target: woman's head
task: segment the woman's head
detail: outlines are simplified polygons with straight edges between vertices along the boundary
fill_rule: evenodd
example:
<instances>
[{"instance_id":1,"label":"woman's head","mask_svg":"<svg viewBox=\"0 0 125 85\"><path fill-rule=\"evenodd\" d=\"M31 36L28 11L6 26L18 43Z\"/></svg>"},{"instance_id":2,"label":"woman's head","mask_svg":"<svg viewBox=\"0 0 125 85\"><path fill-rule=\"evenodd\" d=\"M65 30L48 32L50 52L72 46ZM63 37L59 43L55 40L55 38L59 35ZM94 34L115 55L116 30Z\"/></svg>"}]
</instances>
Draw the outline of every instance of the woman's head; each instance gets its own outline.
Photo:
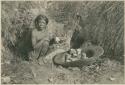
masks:
<instances>
[{"instance_id":1,"label":"woman's head","mask_svg":"<svg viewBox=\"0 0 125 85\"><path fill-rule=\"evenodd\" d=\"M42 29L46 29L46 27L49 21L48 18L44 15L38 15L35 20L35 24L36 28L42 30Z\"/></svg>"}]
</instances>

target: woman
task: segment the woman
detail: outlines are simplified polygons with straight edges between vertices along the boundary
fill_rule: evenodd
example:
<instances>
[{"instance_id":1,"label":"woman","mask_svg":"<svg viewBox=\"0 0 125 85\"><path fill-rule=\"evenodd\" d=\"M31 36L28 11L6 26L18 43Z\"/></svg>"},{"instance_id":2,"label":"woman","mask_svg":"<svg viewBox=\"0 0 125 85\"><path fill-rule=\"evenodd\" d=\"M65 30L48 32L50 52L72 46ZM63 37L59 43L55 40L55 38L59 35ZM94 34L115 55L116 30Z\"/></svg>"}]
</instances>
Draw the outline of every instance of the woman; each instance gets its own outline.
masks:
<instances>
[{"instance_id":1,"label":"woman","mask_svg":"<svg viewBox=\"0 0 125 85\"><path fill-rule=\"evenodd\" d=\"M30 59L33 60L39 60L40 57L42 57L42 59L43 59L47 52L50 44L50 41L54 39L54 36L50 33L47 31L47 25L49 21L47 17L44 15L38 15L36 18L34 24L35 22L35 29L32 30L32 42L33 52L31 54Z\"/></svg>"}]
</instances>

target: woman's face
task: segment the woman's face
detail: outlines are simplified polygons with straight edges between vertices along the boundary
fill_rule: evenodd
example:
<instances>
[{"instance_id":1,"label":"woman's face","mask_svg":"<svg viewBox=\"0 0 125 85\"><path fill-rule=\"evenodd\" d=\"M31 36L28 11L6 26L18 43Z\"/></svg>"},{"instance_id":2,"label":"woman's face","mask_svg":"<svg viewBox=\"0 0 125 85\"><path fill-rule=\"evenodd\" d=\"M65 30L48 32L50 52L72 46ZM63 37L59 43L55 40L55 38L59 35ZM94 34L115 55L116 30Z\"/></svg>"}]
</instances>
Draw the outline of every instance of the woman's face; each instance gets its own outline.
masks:
<instances>
[{"instance_id":1,"label":"woman's face","mask_svg":"<svg viewBox=\"0 0 125 85\"><path fill-rule=\"evenodd\" d=\"M38 28L41 30L46 29L46 27L47 25L45 20L44 19L40 19L38 22Z\"/></svg>"}]
</instances>

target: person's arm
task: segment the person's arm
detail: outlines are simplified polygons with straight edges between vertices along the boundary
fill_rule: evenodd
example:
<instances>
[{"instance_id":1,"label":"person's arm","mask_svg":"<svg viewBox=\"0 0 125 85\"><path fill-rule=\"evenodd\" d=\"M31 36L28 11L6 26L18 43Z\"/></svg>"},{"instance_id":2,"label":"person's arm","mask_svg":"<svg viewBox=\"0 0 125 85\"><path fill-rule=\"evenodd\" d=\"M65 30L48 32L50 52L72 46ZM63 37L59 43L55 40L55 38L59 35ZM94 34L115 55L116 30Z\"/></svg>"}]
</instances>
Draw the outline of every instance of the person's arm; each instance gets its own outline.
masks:
<instances>
[{"instance_id":1,"label":"person's arm","mask_svg":"<svg viewBox=\"0 0 125 85\"><path fill-rule=\"evenodd\" d=\"M34 49L40 47L43 41L44 40L40 40L39 42L37 42L36 37L36 33L37 33L34 29L32 32L32 45Z\"/></svg>"},{"instance_id":2,"label":"person's arm","mask_svg":"<svg viewBox=\"0 0 125 85\"><path fill-rule=\"evenodd\" d=\"M32 46L35 50L36 41L35 30L33 30L32 33Z\"/></svg>"}]
</instances>

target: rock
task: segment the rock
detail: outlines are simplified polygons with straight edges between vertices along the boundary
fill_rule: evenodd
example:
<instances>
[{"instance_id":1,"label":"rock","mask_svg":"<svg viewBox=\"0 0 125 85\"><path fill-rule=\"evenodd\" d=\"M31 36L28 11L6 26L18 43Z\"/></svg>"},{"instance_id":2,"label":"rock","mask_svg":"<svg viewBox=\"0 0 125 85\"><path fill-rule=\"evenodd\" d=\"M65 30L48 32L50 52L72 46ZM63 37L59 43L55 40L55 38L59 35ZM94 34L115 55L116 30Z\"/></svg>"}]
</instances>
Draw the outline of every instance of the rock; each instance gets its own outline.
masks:
<instances>
[{"instance_id":1,"label":"rock","mask_svg":"<svg viewBox=\"0 0 125 85\"><path fill-rule=\"evenodd\" d=\"M3 77L1 79L2 83L9 83L11 80L12 79L8 76Z\"/></svg>"},{"instance_id":2,"label":"rock","mask_svg":"<svg viewBox=\"0 0 125 85\"><path fill-rule=\"evenodd\" d=\"M80 49L77 49L78 56L79 55L81 55L81 50L83 50L79 48Z\"/></svg>"},{"instance_id":3,"label":"rock","mask_svg":"<svg viewBox=\"0 0 125 85\"><path fill-rule=\"evenodd\" d=\"M86 53L82 53L82 54L81 58L84 59L88 59L88 56L87 58Z\"/></svg>"},{"instance_id":4,"label":"rock","mask_svg":"<svg viewBox=\"0 0 125 85\"><path fill-rule=\"evenodd\" d=\"M23 77L27 79L31 79L35 76L29 73L24 73L24 76Z\"/></svg>"},{"instance_id":5,"label":"rock","mask_svg":"<svg viewBox=\"0 0 125 85\"><path fill-rule=\"evenodd\" d=\"M9 60L4 63L9 64L11 63L11 62Z\"/></svg>"},{"instance_id":6,"label":"rock","mask_svg":"<svg viewBox=\"0 0 125 85\"><path fill-rule=\"evenodd\" d=\"M38 63L38 64L42 66L43 65L46 63L46 60L42 59L44 58L39 58Z\"/></svg>"},{"instance_id":7,"label":"rock","mask_svg":"<svg viewBox=\"0 0 125 85\"><path fill-rule=\"evenodd\" d=\"M67 69L74 71L79 71L81 70L77 67L70 67Z\"/></svg>"},{"instance_id":8,"label":"rock","mask_svg":"<svg viewBox=\"0 0 125 85\"><path fill-rule=\"evenodd\" d=\"M112 77L111 77L108 79L112 81L116 80L116 78Z\"/></svg>"},{"instance_id":9,"label":"rock","mask_svg":"<svg viewBox=\"0 0 125 85\"><path fill-rule=\"evenodd\" d=\"M60 38L58 37L55 38L56 43L59 43L60 42Z\"/></svg>"},{"instance_id":10,"label":"rock","mask_svg":"<svg viewBox=\"0 0 125 85\"><path fill-rule=\"evenodd\" d=\"M57 70L62 72L66 69L64 68L63 68L60 64L57 69Z\"/></svg>"},{"instance_id":11,"label":"rock","mask_svg":"<svg viewBox=\"0 0 125 85\"><path fill-rule=\"evenodd\" d=\"M76 50L74 49L70 49L70 54L77 54Z\"/></svg>"},{"instance_id":12,"label":"rock","mask_svg":"<svg viewBox=\"0 0 125 85\"><path fill-rule=\"evenodd\" d=\"M77 67L72 68L73 71L79 71L81 70Z\"/></svg>"},{"instance_id":13,"label":"rock","mask_svg":"<svg viewBox=\"0 0 125 85\"><path fill-rule=\"evenodd\" d=\"M47 80L51 83L55 80L53 79L55 78L51 77Z\"/></svg>"},{"instance_id":14,"label":"rock","mask_svg":"<svg viewBox=\"0 0 125 85\"><path fill-rule=\"evenodd\" d=\"M98 65L96 68L96 71L99 71L100 69L100 67Z\"/></svg>"}]
</instances>

